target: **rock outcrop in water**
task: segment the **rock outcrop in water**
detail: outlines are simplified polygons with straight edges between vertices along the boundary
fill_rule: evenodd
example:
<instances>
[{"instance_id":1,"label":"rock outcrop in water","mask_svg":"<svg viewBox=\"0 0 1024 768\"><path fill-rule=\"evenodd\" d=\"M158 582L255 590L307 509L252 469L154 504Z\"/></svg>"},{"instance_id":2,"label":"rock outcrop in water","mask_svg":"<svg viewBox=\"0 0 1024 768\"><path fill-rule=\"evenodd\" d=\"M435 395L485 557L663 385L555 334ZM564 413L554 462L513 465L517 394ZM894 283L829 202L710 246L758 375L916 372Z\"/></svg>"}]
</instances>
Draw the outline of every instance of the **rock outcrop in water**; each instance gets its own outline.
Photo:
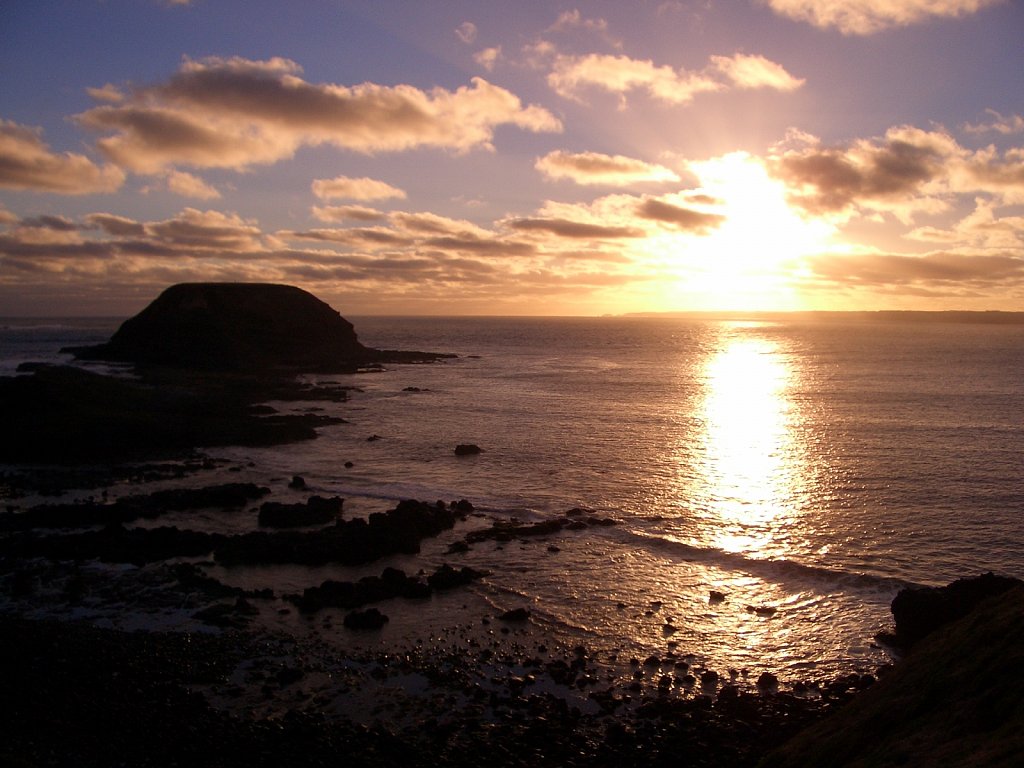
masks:
<instances>
[{"instance_id":1,"label":"rock outcrop in water","mask_svg":"<svg viewBox=\"0 0 1024 768\"><path fill-rule=\"evenodd\" d=\"M411 352L389 352L368 348L358 341L353 325L327 304L302 289L286 285L251 283L185 283L171 286L140 313L124 322L108 342L97 346L72 350L79 359L129 362L142 367L168 367L206 370L249 371L284 369L303 371L344 371L375 362L411 362L436 359L442 355Z\"/></svg>"}]
</instances>

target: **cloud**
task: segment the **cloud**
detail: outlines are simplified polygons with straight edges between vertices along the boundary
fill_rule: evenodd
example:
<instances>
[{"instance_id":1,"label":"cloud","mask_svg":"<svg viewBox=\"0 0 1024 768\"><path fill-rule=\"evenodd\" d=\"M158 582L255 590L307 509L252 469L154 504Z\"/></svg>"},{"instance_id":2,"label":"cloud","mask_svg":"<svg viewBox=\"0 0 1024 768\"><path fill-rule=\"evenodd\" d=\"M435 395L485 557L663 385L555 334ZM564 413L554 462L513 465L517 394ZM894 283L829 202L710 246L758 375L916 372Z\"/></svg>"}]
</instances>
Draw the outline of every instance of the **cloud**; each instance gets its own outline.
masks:
<instances>
[{"instance_id":1,"label":"cloud","mask_svg":"<svg viewBox=\"0 0 1024 768\"><path fill-rule=\"evenodd\" d=\"M126 97L123 91L115 85L109 83L99 88L91 87L86 89L87 94L96 101L111 103L120 103L124 101Z\"/></svg>"},{"instance_id":2,"label":"cloud","mask_svg":"<svg viewBox=\"0 0 1024 768\"><path fill-rule=\"evenodd\" d=\"M99 105L75 117L81 125L106 134L96 145L115 162L139 173L156 173L172 165L242 169L291 157L301 146L327 144L362 153L392 152L430 146L463 152L478 148L490 149L495 127L509 125L536 132L560 132L562 123L540 106L524 106L512 92L478 78L452 92L438 87L427 92L405 84L390 87L369 83L353 86L310 83L301 78L301 66L282 57L262 61L213 57L200 60L186 58L177 73L165 83L134 90L124 103Z\"/></svg>"},{"instance_id":3,"label":"cloud","mask_svg":"<svg viewBox=\"0 0 1024 768\"><path fill-rule=\"evenodd\" d=\"M601 89L624 98L629 92L640 91L661 102L677 105L689 103L699 94L726 90L732 87L745 88L769 88L790 92L805 82L791 75L779 64L757 55L711 56L709 65L702 71L677 70L665 65L656 65L650 60L634 59L624 55L590 54L579 56L555 54L547 80L550 86L563 97L580 101L580 93L587 88Z\"/></svg>"},{"instance_id":4,"label":"cloud","mask_svg":"<svg viewBox=\"0 0 1024 768\"><path fill-rule=\"evenodd\" d=\"M167 176L167 186L170 191L180 196L205 200L221 198L220 192L215 188L196 176L185 172L171 170Z\"/></svg>"},{"instance_id":5,"label":"cloud","mask_svg":"<svg viewBox=\"0 0 1024 768\"><path fill-rule=\"evenodd\" d=\"M972 14L1003 1L999 0L764 0L778 14L822 28L834 27L844 34L868 35L890 28L907 26L938 18L954 18Z\"/></svg>"},{"instance_id":6,"label":"cloud","mask_svg":"<svg viewBox=\"0 0 1024 768\"><path fill-rule=\"evenodd\" d=\"M49 215L43 215L39 216L25 218L20 221L21 226L46 229L65 232L77 232L79 228L75 222L63 216Z\"/></svg>"},{"instance_id":7,"label":"cloud","mask_svg":"<svg viewBox=\"0 0 1024 768\"><path fill-rule=\"evenodd\" d=\"M708 213L676 205L652 198L647 198L637 206L636 213L641 218L668 224L683 230L699 233L705 233L725 222L725 217L719 214Z\"/></svg>"},{"instance_id":8,"label":"cloud","mask_svg":"<svg viewBox=\"0 0 1024 768\"><path fill-rule=\"evenodd\" d=\"M993 119L987 123L970 124L963 126L966 132L975 134L993 132L1005 135L1024 133L1024 116L1019 115L1005 116L994 110L990 109L985 111Z\"/></svg>"},{"instance_id":9,"label":"cloud","mask_svg":"<svg viewBox=\"0 0 1024 768\"><path fill-rule=\"evenodd\" d=\"M561 238L582 239L595 240L600 239L637 238L644 236L644 231L633 227L619 226L610 226L564 219L548 218L532 218L528 219L513 219L506 222L506 226L517 231L549 233Z\"/></svg>"},{"instance_id":10,"label":"cloud","mask_svg":"<svg viewBox=\"0 0 1024 768\"><path fill-rule=\"evenodd\" d=\"M367 221L375 221L384 220L387 215L379 210L362 206L314 206L312 210L313 216L319 220L327 222L338 222L346 220Z\"/></svg>"},{"instance_id":11,"label":"cloud","mask_svg":"<svg viewBox=\"0 0 1024 768\"><path fill-rule=\"evenodd\" d=\"M637 60L623 55L589 54L584 56L556 55L547 81L555 92L567 98L578 100L580 91L587 87L599 88L623 96L630 91L639 90L647 92L652 98L671 104L686 104L700 93L722 90L722 84L706 75L682 70L677 71L668 66L657 66L650 60Z\"/></svg>"},{"instance_id":12,"label":"cloud","mask_svg":"<svg viewBox=\"0 0 1024 768\"><path fill-rule=\"evenodd\" d=\"M332 179L317 179L312 182L312 191L319 199L326 200L348 199L365 201L395 198L404 199L406 195L405 191L381 181L365 177L355 178L344 176L339 176Z\"/></svg>"},{"instance_id":13,"label":"cloud","mask_svg":"<svg viewBox=\"0 0 1024 768\"><path fill-rule=\"evenodd\" d=\"M474 60L488 71L493 71L496 64L501 57L502 51L501 46L497 46L484 49L474 54Z\"/></svg>"},{"instance_id":14,"label":"cloud","mask_svg":"<svg viewBox=\"0 0 1024 768\"><path fill-rule=\"evenodd\" d=\"M216 211L201 211L187 207L182 213L171 219L146 225L147 234L168 244L191 249L214 250L220 252L242 252L262 249L261 231L255 223L243 220L236 214L227 214Z\"/></svg>"},{"instance_id":15,"label":"cloud","mask_svg":"<svg viewBox=\"0 0 1024 768\"><path fill-rule=\"evenodd\" d=\"M925 131L909 125L890 128L883 137L859 140L843 146L824 147L809 141L800 148L778 151L768 161L773 173L790 187L791 201L816 214L842 213L848 215L858 210L892 214L908 224L919 213L943 213L961 195L989 195L1005 204L1024 203L1024 155L1013 149L1000 155L994 147L973 151L962 146L948 133L942 130Z\"/></svg>"},{"instance_id":16,"label":"cloud","mask_svg":"<svg viewBox=\"0 0 1024 768\"><path fill-rule=\"evenodd\" d=\"M550 153L538 159L534 167L550 179L568 179L582 185L627 185L640 182L679 182L679 176L671 170L662 166L619 155L612 156L594 152L572 153L559 150Z\"/></svg>"},{"instance_id":17,"label":"cloud","mask_svg":"<svg viewBox=\"0 0 1024 768\"><path fill-rule=\"evenodd\" d=\"M730 57L722 56L710 56L713 67L719 71L738 88L746 89L767 88L783 91L792 91L802 86L806 81L791 75L779 64L759 55L736 54Z\"/></svg>"},{"instance_id":18,"label":"cloud","mask_svg":"<svg viewBox=\"0 0 1024 768\"><path fill-rule=\"evenodd\" d=\"M792 190L792 200L813 213L840 212L857 205L874 210L887 210L907 219L920 210L940 211L944 206L934 193L943 191L938 183L945 174L945 164L959 154L955 141L946 134L921 132L911 129L893 129L881 140L860 140L847 147L826 147L810 146L804 149L786 151L772 160L774 174L783 179Z\"/></svg>"},{"instance_id":19,"label":"cloud","mask_svg":"<svg viewBox=\"0 0 1024 768\"><path fill-rule=\"evenodd\" d=\"M473 22L465 21L456 28L455 33L458 38L464 43L468 45L474 43L477 38L478 32L478 28Z\"/></svg>"},{"instance_id":20,"label":"cloud","mask_svg":"<svg viewBox=\"0 0 1024 768\"><path fill-rule=\"evenodd\" d=\"M974 255L951 252L936 252L920 256L913 256L883 253L820 256L810 260L810 266L818 277L840 286L855 288L914 290L932 295L966 295L995 287L1024 286L1024 259L1011 254Z\"/></svg>"},{"instance_id":21,"label":"cloud","mask_svg":"<svg viewBox=\"0 0 1024 768\"><path fill-rule=\"evenodd\" d=\"M83 155L69 152L60 154L52 152L41 138L41 130L0 119L0 187L75 195L113 192L120 188L125 178L124 172L117 167L109 165L99 166Z\"/></svg>"},{"instance_id":22,"label":"cloud","mask_svg":"<svg viewBox=\"0 0 1024 768\"><path fill-rule=\"evenodd\" d=\"M90 228L98 228L110 235L125 237L142 237L146 235L145 225L129 218L105 213L96 213L85 216L85 221Z\"/></svg>"},{"instance_id":23,"label":"cloud","mask_svg":"<svg viewBox=\"0 0 1024 768\"><path fill-rule=\"evenodd\" d=\"M548 32L564 33L579 30L596 35L614 48L622 48L622 42L611 35L608 21L602 18L585 18L577 8L571 11L563 11L552 25L548 28Z\"/></svg>"},{"instance_id":24,"label":"cloud","mask_svg":"<svg viewBox=\"0 0 1024 768\"><path fill-rule=\"evenodd\" d=\"M905 235L913 240L988 249L1015 250L1020 253L1024 253L1024 216L998 216L995 203L978 197L973 211L947 230L932 226L919 227Z\"/></svg>"}]
</instances>

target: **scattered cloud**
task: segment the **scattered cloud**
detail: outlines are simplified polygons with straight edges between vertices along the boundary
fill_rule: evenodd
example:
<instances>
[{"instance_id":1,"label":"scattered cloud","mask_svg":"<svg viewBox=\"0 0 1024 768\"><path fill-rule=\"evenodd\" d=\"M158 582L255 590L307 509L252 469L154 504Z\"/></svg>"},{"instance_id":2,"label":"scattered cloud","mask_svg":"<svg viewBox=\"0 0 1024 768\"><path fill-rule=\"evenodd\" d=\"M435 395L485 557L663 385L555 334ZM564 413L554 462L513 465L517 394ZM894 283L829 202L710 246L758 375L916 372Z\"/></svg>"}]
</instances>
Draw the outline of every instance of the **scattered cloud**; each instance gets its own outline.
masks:
<instances>
[{"instance_id":1,"label":"scattered cloud","mask_svg":"<svg viewBox=\"0 0 1024 768\"><path fill-rule=\"evenodd\" d=\"M221 198L221 194L218 190L195 175L186 172L171 170L167 176L167 186L171 192L184 197L205 200Z\"/></svg>"},{"instance_id":2,"label":"scattered cloud","mask_svg":"<svg viewBox=\"0 0 1024 768\"><path fill-rule=\"evenodd\" d=\"M326 200L344 199L365 201L395 198L404 199L406 195L405 191L381 181L365 177L355 178L344 176L339 176L332 179L317 179L312 182L312 191L319 199Z\"/></svg>"},{"instance_id":3,"label":"scattered cloud","mask_svg":"<svg viewBox=\"0 0 1024 768\"><path fill-rule=\"evenodd\" d=\"M904 27L937 18L953 18L974 14L982 9L999 3L1004 0L764 0L776 13L821 28L835 28L844 34L855 35L868 35L895 27Z\"/></svg>"},{"instance_id":4,"label":"scattered cloud","mask_svg":"<svg viewBox=\"0 0 1024 768\"><path fill-rule=\"evenodd\" d=\"M689 71L626 56L590 53L582 56L554 54L547 83L561 96L579 101L583 91L589 88L605 90L623 97L634 91L644 92L653 99L670 104L686 104L702 93L723 91L733 87L745 89L762 88L790 91L800 87L805 81L792 76L783 66L758 55L711 56L709 65L703 71Z\"/></svg>"},{"instance_id":5,"label":"scattered cloud","mask_svg":"<svg viewBox=\"0 0 1024 768\"><path fill-rule=\"evenodd\" d=\"M997 207L992 201L981 198L977 198L972 212L948 228L929 226L915 228L906 235L910 239L920 241L978 248L1004 250L1014 250L1019 253L1024 253L1024 216L1015 215L998 215Z\"/></svg>"},{"instance_id":6,"label":"scattered cloud","mask_svg":"<svg viewBox=\"0 0 1024 768\"><path fill-rule=\"evenodd\" d=\"M497 46L484 49L474 54L474 60L488 71L493 71L496 64L500 59L502 54L501 46Z\"/></svg>"},{"instance_id":7,"label":"scattered cloud","mask_svg":"<svg viewBox=\"0 0 1024 768\"><path fill-rule=\"evenodd\" d=\"M564 219L548 218L531 218L527 219L513 219L506 222L506 226L514 230L528 232L542 232L563 238L596 240L601 239L636 238L643 237L645 231L633 227L617 226L610 226Z\"/></svg>"},{"instance_id":8,"label":"scattered cloud","mask_svg":"<svg viewBox=\"0 0 1024 768\"><path fill-rule=\"evenodd\" d=\"M465 44L470 45L476 41L478 33L478 29L476 25L469 21L465 21L456 28L455 33L458 38Z\"/></svg>"},{"instance_id":9,"label":"scattered cloud","mask_svg":"<svg viewBox=\"0 0 1024 768\"><path fill-rule=\"evenodd\" d=\"M541 106L525 106L512 92L478 78L452 92L438 87L427 92L408 85L384 86L369 83L353 86L311 83L303 79L300 65L281 57L258 62L240 57L196 59L186 58L176 74L165 83L133 90L122 104L102 104L76 116L81 125L105 134L96 144L113 162L140 173L156 173L175 165L243 170L253 165L270 164L292 156L299 147L326 144L363 153L403 151L419 147L434 147L463 152L478 148L490 149L495 127L509 125L536 132L559 132L562 124Z\"/></svg>"},{"instance_id":10,"label":"scattered cloud","mask_svg":"<svg viewBox=\"0 0 1024 768\"><path fill-rule=\"evenodd\" d=\"M637 207L636 214L641 218L671 225L679 229L700 233L704 233L720 225L726 219L723 215L705 212L677 205L653 198L644 199Z\"/></svg>"},{"instance_id":11,"label":"scattered cloud","mask_svg":"<svg viewBox=\"0 0 1024 768\"><path fill-rule=\"evenodd\" d=\"M55 153L43 142L41 129L24 126L11 121L0 119L0 187L75 195L113 192L120 188L126 178L122 169L109 165L98 165L84 155L69 152Z\"/></svg>"},{"instance_id":12,"label":"scattered cloud","mask_svg":"<svg viewBox=\"0 0 1024 768\"><path fill-rule=\"evenodd\" d=\"M126 97L122 89L109 83L99 88L91 87L86 89L87 94L96 101L115 104L123 102Z\"/></svg>"},{"instance_id":13,"label":"scattered cloud","mask_svg":"<svg viewBox=\"0 0 1024 768\"><path fill-rule=\"evenodd\" d=\"M598 88L624 97L628 92L636 90L643 91L656 100L672 104L686 104L699 93L717 91L723 88L721 83L702 73L676 71L672 67L655 65L651 60L637 60L624 55L590 54L582 56L559 55L555 57L548 81L553 90L563 97L579 101L580 92L586 88Z\"/></svg>"},{"instance_id":14,"label":"scattered cloud","mask_svg":"<svg viewBox=\"0 0 1024 768\"><path fill-rule=\"evenodd\" d=\"M1004 116L995 110L990 109L985 111L992 119L986 123L969 124L963 127L966 132L974 134L993 132L1005 135L1024 133L1024 116L1020 115Z\"/></svg>"},{"instance_id":15,"label":"scattered cloud","mask_svg":"<svg viewBox=\"0 0 1024 768\"><path fill-rule=\"evenodd\" d=\"M548 28L547 32L564 33L579 30L594 34L614 48L621 48L622 44L620 40L612 35L607 20L599 17L595 18L585 18L577 8L573 10L562 12L553 24Z\"/></svg>"},{"instance_id":16,"label":"scattered cloud","mask_svg":"<svg viewBox=\"0 0 1024 768\"><path fill-rule=\"evenodd\" d=\"M907 293L909 288L920 294L936 296L958 296L969 295L996 287L1024 286L1024 259L1008 253L978 255L941 251L918 256L881 253L839 255L831 254L810 259L810 266L817 277L842 288L899 289Z\"/></svg>"},{"instance_id":17,"label":"scattered cloud","mask_svg":"<svg viewBox=\"0 0 1024 768\"><path fill-rule=\"evenodd\" d=\"M805 143L804 147L781 151L768 160L774 174L789 186L793 202L816 214L865 212L888 213L909 224L918 214L945 212L959 195L991 195L1004 204L1024 203L1024 154L1012 149L1000 155L994 147L973 151L961 145L945 130L927 131L910 126L891 128L882 138L858 140L846 146L822 147L814 143Z\"/></svg>"},{"instance_id":18,"label":"scattered cloud","mask_svg":"<svg viewBox=\"0 0 1024 768\"><path fill-rule=\"evenodd\" d=\"M711 56L711 66L720 72L737 87L743 89L769 88L782 91L792 91L802 86L806 81L791 75L779 64L759 55L736 54L730 57L724 56Z\"/></svg>"},{"instance_id":19,"label":"scattered cloud","mask_svg":"<svg viewBox=\"0 0 1024 768\"><path fill-rule=\"evenodd\" d=\"M535 168L550 179L567 179L582 185L602 185L623 186L640 182L679 182L679 176L673 171L663 166L619 155L609 155L593 152L571 153L559 150L550 153L538 159L535 164Z\"/></svg>"},{"instance_id":20,"label":"scattered cloud","mask_svg":"<svg viewBox=\"0 0 1024 768\"><path fill-rule=\"evenodd\" d=\"M339 222L347 220L362 221L377 221L385 219L387 215L379 210L367 207L350 205L351 206L314 206L312 210L314 218L326 222Z\"/></svg>"}]
</instances>

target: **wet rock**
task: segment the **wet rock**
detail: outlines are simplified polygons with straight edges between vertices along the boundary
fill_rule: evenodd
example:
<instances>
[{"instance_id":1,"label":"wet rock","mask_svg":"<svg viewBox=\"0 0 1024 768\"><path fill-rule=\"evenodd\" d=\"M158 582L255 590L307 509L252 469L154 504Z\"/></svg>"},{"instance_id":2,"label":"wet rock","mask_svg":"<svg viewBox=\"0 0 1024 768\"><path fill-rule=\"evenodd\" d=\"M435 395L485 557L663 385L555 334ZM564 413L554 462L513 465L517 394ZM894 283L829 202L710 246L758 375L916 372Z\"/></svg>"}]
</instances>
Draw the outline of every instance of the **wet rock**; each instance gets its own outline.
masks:
<instances>
[{"instance_id":1,"label":"wet rock","mask_svg":"<svg viewBox=\"0 0 1024 768\"><path fill-rule=\"evenodd\" d=\"M294 489L301 490L306 488L306 482L304 478L299 475L294 475L288 485L288 487Z\"/></svg>"},{"instance_id":2,"label":"wet rock","mask_svg":"<svg viewBox=\"0 0 1024 768\"><path fill-rule=\"evenodd\" d=\"M78 528L131 522L138 519L154 519L169 511L209 508L233 508L242 506L269 493L269 489L250 483L230 483L200 488L173 488L146 494L125 496L111 503L95 500L71 503L38 505L18 514L0 514L0 530L28 530L34 528Z\"/></svg>"},{"instance_id":3,"label":"wet rock","mask_svg":"<svg viewBox=\"0 0 1024 768\"><path fill-rule=\"evenodd\" d=\"M528 620L531 612L526 608L521 607L503 612L498 618L503 621L507 622L518 623L524 622Z\"/></svg>"},{"instance_id":4,"label":"wet rock","mask_svg":"<svg viewBox=\"0 0 1024 768\"><path fill-rule=\"evenodd\" d=\"M341 513L344 500L338 497L325 498L313 495L305 504L300 503L292 504L277 502L266 502L261 505L258 516L259 526L280 528L318 525L325 524L336 520Z\"/></svg>"},{"instance_id":5,"label":"wet rock","mask_svg":"<svg viewBox=\"0 0 1024 768\"><path fill-rule=\"evenodd\" d=\"M485 571L480 571L467 566L457 569L444 564L426 579L428 584L431 588L441 591L448 590L468 584L487 575Z\"/></svg>"},{"instance_id":6,"label":"wet rock","mask_svg":"<svg viewBox=\"0 0 1024 768\"><path fill-rule=\"evenodd\" d=\"M332 526L312 532L281 531L249 533L224 539L213 553L217 561L229 565L276 563L324 564L332 562L353 565L371 562L388 554L417 554L421 540L453 527L458 515L446 507L407 499L385 513L372 513L367 519L339 520Z\"/></svg>"},{"instance_id":7,"label":"wet rock","mask_svg":"<svg viewBox=\"0 0 1024 768\"><path fill-rule=\"evenodd\" d=\"M287 599L305 613L311 613L327 608L353 609L367 604L400 597L410 599L422 599L430 596L434 590L449 590L469 583L484 576L485 572L466 567L458 570L444 564L425 580L405 574L401 569L385 568L380 576L367 576L355 582L327 580L317 586L306 588L301 595L286 595Z\"/></svg>"},{"instance_id":8,"label":"wet rock","mask_svg":"<svg viewBox=\"0 0 1024 768\"><path fill-rule=\"evenodd\" d=\"M389 617L383 614L376 608L370 608L363 611L353 611L347 614L344 618L343 623L345 627L357 630L372 630L379 629L389 621Z\"/></svg>"},{"instance_id":9,"label":"wet rock","mask_svg":"<svg viewBox=\"0 0 1024 768\"><path fill-rule=\"evenodd\" d=\"M482 450L477 444L460 444L455 447L454 452L456 456L464 456L480 454Z\"/></svg>"},{"instance_id":10,"label":"wet rock","mask_svg":"<svg viewBox=\"0 0 1024 768\"><path fill-rule=\"evenodd\" d=\"M759 689L766 690L773 690L778 688L779 682L777 676L769 672L763 672L757 679L756 684Z\"/></svg>"}]
</instances>

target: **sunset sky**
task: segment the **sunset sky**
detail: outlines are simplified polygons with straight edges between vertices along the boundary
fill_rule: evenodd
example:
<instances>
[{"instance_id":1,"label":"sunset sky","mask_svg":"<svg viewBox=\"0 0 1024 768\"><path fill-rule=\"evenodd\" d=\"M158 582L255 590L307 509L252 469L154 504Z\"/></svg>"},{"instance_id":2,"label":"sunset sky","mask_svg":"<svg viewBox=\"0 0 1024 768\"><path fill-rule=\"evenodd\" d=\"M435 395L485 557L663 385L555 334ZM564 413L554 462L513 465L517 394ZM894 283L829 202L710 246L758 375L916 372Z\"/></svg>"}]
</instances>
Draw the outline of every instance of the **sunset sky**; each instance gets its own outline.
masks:
<instances>
[{"instance_id":1,"label":"sunset sky","mask_svg":"<svg viewBox=\"0 0 1024 768\"><path fill-rule=\"evenodd\" d=\"M264 0L9 0L0 6L0 315L126 315L138 311L167 285L187 281L267 281L299 285L346 314L595 314L654 311L822 309L1024 309L1024 3L1007 0L712 0L575 2Z\"/></svg>"}]
</instances>

